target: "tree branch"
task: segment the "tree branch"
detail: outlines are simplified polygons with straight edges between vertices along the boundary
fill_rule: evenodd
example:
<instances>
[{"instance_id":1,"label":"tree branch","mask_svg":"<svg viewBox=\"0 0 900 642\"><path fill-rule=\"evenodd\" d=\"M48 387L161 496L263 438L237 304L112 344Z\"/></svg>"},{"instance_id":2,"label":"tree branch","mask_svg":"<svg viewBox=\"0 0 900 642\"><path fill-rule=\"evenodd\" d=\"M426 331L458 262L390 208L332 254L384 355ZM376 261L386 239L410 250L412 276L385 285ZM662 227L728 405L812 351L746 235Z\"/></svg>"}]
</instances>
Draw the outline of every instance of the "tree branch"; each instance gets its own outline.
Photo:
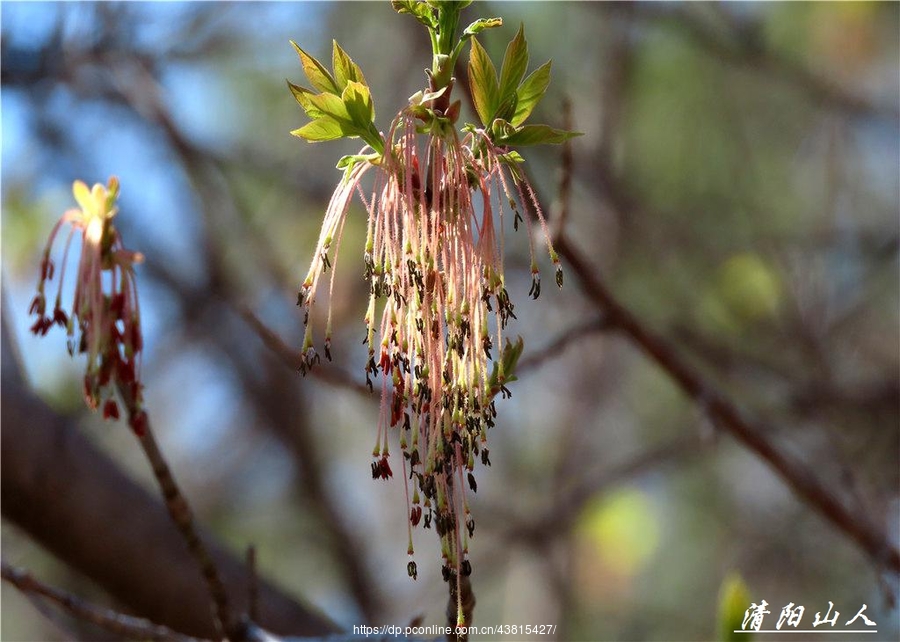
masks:
<instances>
[{"instance_id":1,"label":"tree branch","mask_svg":"<svg viewBox=\"0 0 900 642\"><path fill-rule=\"evenodd\" d=\"M180 634L164 626L158 625L148 620L131 616L108 609L102 608L63 591L38 581L27 571L12 566L4 561L2 565L2 578L27 595L48 599L76 617L125 638L169 642L199 642L199 639Z\"/></svg>"},{"instance_id":2,"label":"tree branch","mask_svg":"<svg viewBox=\"0 0 900 642\"><path fill-rule=\"evenodd\" d=\"M636 317L616 299L597 274L597 269L591 266L563 232L554 242L559 255L566 259L567 267L579 280L586 295L606 317L612 325L638 347L674 381L686 396L701 406L715 426L728 433L767 462L798 495L837 528L858 543L878 566L886 566L895 572L900 572L900 553L870 519L867 515L844 504L827 488L803 462L774 446L763 434L764 430L743 417L738 407L690 367L666 341L654 334Z\"/></svg>"}]
</instances>

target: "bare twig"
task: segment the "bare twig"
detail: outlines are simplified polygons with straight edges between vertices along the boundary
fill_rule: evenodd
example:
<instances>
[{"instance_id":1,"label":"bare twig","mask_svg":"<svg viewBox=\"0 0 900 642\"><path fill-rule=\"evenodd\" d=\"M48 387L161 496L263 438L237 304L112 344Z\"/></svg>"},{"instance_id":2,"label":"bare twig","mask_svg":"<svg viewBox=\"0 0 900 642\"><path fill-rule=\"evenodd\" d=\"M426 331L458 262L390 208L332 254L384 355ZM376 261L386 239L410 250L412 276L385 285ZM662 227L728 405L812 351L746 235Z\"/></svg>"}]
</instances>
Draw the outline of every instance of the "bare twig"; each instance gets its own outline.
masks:
<instances>
[{"instance_id":1,"label":"bare twig","mask_svg":"<svg viewBox=\"0 0 900 642\"><path fill-rule=\"evenodd\" d=\"M75 596L41 582L24 570L13 566L4 561L2 565L2 578L28 596L39 596L54 603L77 618L90 623L124 638L170 642L199 642L198 638L189 637L145 619L131 616L95 605Z\"/></svg>"},{"instance_id":2,"label":"bare twig","mask_svg":"<svg viewBox=\"0 0 900 642\"><path fill-rule=\"evenodd\" d=\"M189 550L204 578L212 603L212 613L218 632L231 639L236 631L236 620L233 619L226 590L217 566L199 535L194 523L193 513L187 500L181 491L157 443L147 415L135 398L130 386L121 384L117 379L117 387L128 414L128 421L140 444L150 464L166 505L169 514L186 543Z\"/></svg>"}]
</instances>

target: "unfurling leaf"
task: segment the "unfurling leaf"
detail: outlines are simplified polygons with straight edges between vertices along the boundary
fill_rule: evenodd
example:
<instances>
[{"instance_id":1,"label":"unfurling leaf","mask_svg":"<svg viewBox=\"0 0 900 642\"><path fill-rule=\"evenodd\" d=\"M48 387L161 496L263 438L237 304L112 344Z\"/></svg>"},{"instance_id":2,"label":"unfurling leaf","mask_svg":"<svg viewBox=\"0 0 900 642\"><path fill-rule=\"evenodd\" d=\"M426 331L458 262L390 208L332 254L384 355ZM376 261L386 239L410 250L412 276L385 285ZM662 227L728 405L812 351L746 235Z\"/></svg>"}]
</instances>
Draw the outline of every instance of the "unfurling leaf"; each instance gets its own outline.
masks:
<instances>
[{"instance_id":1,"label":"unfurling leaf","mask_svg":"<svg viewBox=\"0 0 900 642\"><path fill-rule=\"evenodd\" d=\"M514 113L510 119L511 123L516 126L520 125L526 120L545 93L550 81L551 62L550 60L528 76L516 90L516 104Z\"/></svg>"},{"instance_id":2,"label":"unfurling leaf","mask_svg":"<svg viewBox=\"0 0 900 642\"><path fill-rule=\"evenodd\" d=\"M502 63L499 84L499 102L504 103L514 97L518 87L525 75L528 63L528 49L524 34L524 26L521 25L513 40L509 43Z\"/></svg>"},{"instance_id":3,"label":"unfurling leaf","mask_svg":"<svg viewBox=\"0 0 900 642\"><path fill-rule=\"evenodd\" d=\"M304 110L309 117L315 119L323 116L324 114L315 107L310 100L311 96L315 95L311 90L287 81L287 83L295 99Z\"/></svg>"},{"instance_id":4,"label":"unfurling leaf","mask_svg":"<svg viewBox=\"0 0 900 642\"><path fill-rule=\"evenodd\" d=\"M374 119L374 109L371 94L368 88L364 84L354 81L349 81L342 92L341 99L352 123L361 129L366 129Z\"/></svg>"},{"instance_id":5,"label":"unfurling leaf","mask_svg":"<svg viewBox=\"0 0 900 642\"><path fill-rule=\"evenodd\" d=\"M291 134L305 139L310 142L319 142L333 140L341 138L345 135L344 130L338 122L329 117L322 117L314 120L300 128L292 131Z\"/></svg>"},{"instance_id":6,"label":"unfurling leaf","mask_svg":"<svg viewBox=\"0 0 900 642\"><path fill-rule=\"evenodd\" d=\"M463 32L463 38L473 36L487 29L501 26L503 23L502 18L498 17L493 17L491 18L481 18L470 24Z\"/></svg>"},{"instance_id":7,"label":"unfurling leaf","mask_svg":"<svg viewBox=\"0 0 900 642\"><path fill-rule=\"evenodd\" d=\"M336 95L340 93L336 83L333 77L321 63L298 46L294 41L290 41L300 57L304 71L313 87L320 91Z\"/></svg>"},{"instance_id":8,"label":"unfurling leaf","mask_svg":"<svg viewBox=\"0 0 900 642\"><path fill-rule=\"evenodd\" d=\"M333 50L332 63L334 74L334 78L338 89L343 91L348 82L352 81L367 85L363 74L360 68L338 44L336 40L333 40Z\"/></svg>"},{"instance_id":9,"label":"unfurling leaf","mask_svg":"<svg viewBox=\"0 0 900 642\"><path fill-rule=\"evenodd\" d=\"M309 99L314 108L320 111L323 115L331 118L337 121L349 124L353 122L343 101L339 96L328 93L321 93L323 94L311 95Z\"/></svg>"},{"instance_id":10,"label":"unfurling leaf","mask_svg":"<svg viewBox=\"0 0 900 642\"><path fill-rule=\"evenodd\" d=\"M391 4L395 11L400 14L408 13L412 15L421 23L427 27L432 28L436 26L435 21L431 7L425 2L420 2L417 0L392 0Z\"/></svg>"},{"instance_id":11,"label":"unfurling leaf","mask_svg":"<svg viewBox=\"0 0 900 642\"><path fill-rule=\"evenodd\" d=\"M485 126L489 125L493 119L499 103L499 88L496 70L487 53L475 38L471 38L471 51L468 71L469 75L470 88L475 107L481 121Z\"/></svg>"}]
</instances>

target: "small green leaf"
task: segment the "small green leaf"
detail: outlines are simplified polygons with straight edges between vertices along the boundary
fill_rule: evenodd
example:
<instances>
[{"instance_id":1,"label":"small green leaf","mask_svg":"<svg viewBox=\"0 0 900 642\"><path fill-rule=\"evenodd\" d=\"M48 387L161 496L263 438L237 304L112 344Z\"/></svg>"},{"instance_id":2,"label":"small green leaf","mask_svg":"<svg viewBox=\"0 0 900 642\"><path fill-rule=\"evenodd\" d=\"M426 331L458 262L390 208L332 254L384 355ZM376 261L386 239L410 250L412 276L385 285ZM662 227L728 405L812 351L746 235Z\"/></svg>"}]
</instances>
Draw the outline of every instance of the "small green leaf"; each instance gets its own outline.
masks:
<instances>
[{"instance_id":1,"label":"small green leaf","mask_svg":"<svg viewBox=\"0 0 900 642\"><path fill-rule=\"evenodd\" d=\"M311 96L315 95L311 90L287 81L289 87L296 100L304 110L309 117L314 119L325 115L315 107L310 100Z\"/></svg>"},{"instance_id":2,"label":"small green leaf","mask_svg":"<svg viewBox=\"0 0 900 642\"><path fill-rule=\"evenodd\" d=\"M528 76L519 86L516 91L517 100L514 113L509 121L516 126L520 125L526 120L545 93L549 84L552 61L548 61Z\"/></svg>"},{"instance_id":3,"label":"small green leaf","mask_svg":"<svg viewBox=\"0 0 900 642\"><path fill-rule=\"evenodd\" d=\"M391 4L395 11L400 14L408 13L412 15L421 23L427 27L432 28L436 26L431 7L427 3L416 0L392 0Z\"/></svg>"},{"instance_id":4,"label":"small green leaf","mask_svg":"<svg viewBox=\"0 0 900 642\"><path fill-rule=\"evenodd\" d=\"M315 109L319 110L324 116L330 117L338 122L342 121L348 124L353 122L344 103L340 97L329 93L321 93L323 94L310 95L309 100Z\"/></svg>"},{"instance_id":5,"label":"small green leaf","mask_svg":"<svg viewBox=\"0 0 900 642\"><path fill-rule=\"evenodd\" d=\"M528 49L524 34L524 26L520 25L518 32L507 48L501 68L499 87L500 103L506 102L511 97L515 95L516 91L526 72L528 63Z\"/></svg>"},{"instance_id":6,"label":"small green leaf","mask_svg":"<svg viewBox=\"0 0 900 642\"><path fill-rule=\"evenodd\" d=\"M304 71L313 87L320 91L336 95L340 93L334 78L320 62L300 48L294 41L290 41L300 57Z\"/></svg>"},{"instance_id":7,"label":"small green leaf","mask_svg":"<svg viewBox=\"0 0 900 642\"><path fill-rule=\"evenodd\" d=\"M342 91L346 86L348 81L352 81L367 85L363 74L360 68L338 44L335 39L333 42L333 49L332 64L337 87Z\"/></svg>"},{"instance_id":8,"label":"small green leaf","mask_svg":"<svg viewBox=\"0 0 900 642\"><path fill-rule=\"evenodd\" d=\"M424 91L420 90L408 98L409 102L411 106L418 106L422 104L433 100L440 97L442 95L447 91L448 87L445 86L435 92L429 91Z\"/></svg>"},{"instance_id":9,"label":"small green leaf","mask_svg":"<svg viewBox=\"0 0 900 642\"><path fill-rule=\"evenodd\" d=\"M490 18L481 18L470 24L463 32L463 38L470 37L476 35L484 30L501 26L503 23L502 18L498 17L494 17Z\"/></svg>"},{"instance_id":10,"label":"small green leaf","mask_svg":"<svg viewBox=\"0 0 900 642\"><path fill-rule=\"evenodd\" d=\"M525 162L525 159L516 150L512 150L498 156L502 161L508 164L521 164Z\"/></svg>"},{"instance_id":11,"label":"small green leaf","mask_svg":"<svg viewBox=\"0 0 900 642\"><path fill-rule=\"evenodd\" d=\"M352 123L362 129L366 129L374 119L374 108L370 91L364 84L354 81L349 81L344 89L342 93L341 99Z\"/></svg>"},{"instance_id":12,"label":"small green leaf","mask_svg":"<svg viewBox=\"0 0 900 642\"><path fill-rule=\"evenodd\" d=\"M523 146L543 144L557 144L562 143L571 138L582 135L581 133L562 130L552 128L546 125L525 125L516 129L514 133L505 135L495 141L497 144L510 146Z\"/></svg>"},{"instance_id":13,"label":"small green leaf","mask_svg":"<svg viewBox=\"0 0 900 642\"><path fill-rule=\"evenodd\" d=\"M342 157L339 160L336 166L337 169L351 169L361 162L366 162L375 163L381 157L380 154L375 153L373 154L362 154L346 155Z\"/></svg>"},{"instance_id":14,"label":"small green leaf","mask_svg":"<svg viewBox=\"0 0 900 642\"><path fill-rule=\"evenodd\" d=\"M341 138L345 136L344 130L338 122L329 117L322 117L314 120L300 128L292 131L291 134L305 139L311 142L317 142L333 140Z\"/></svg>"},{"instance_id":15,"label":"small green leaf","mask_svg":"<svg viewBox=\"0 0 900 642\"><path fill-rule=\"evenodd\" d=\"M477 113L483 124L488 125L492 121L499 102L499 90L496 70L487 53L475 38L471 38L471 51L468 71L470 88Z\"/></svg>"}]
</instances>

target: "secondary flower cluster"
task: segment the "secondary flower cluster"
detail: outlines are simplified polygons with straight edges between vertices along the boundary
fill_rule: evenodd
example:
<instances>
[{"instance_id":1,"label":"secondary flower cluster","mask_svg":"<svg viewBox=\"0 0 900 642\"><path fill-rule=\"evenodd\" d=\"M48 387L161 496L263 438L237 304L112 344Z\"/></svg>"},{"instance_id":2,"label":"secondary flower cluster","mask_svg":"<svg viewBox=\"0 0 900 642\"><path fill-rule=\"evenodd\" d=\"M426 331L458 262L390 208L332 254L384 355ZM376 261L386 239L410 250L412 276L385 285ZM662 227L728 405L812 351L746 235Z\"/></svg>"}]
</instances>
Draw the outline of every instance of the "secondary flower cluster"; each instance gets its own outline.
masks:
<instances>
[{"instance_id":1,"label":"secondary flower cluster","mask_svg":"<svg viewBox=\"0 0 900 642\"><path fill-rule=\"evenodd\" d=\"M87 353L87 364L84 379L84 398L90 409L97 409L102 403L104 419L118 419L119 409L112 390L114 381L128 388L124 390L137 407L140 403L142 387L140 380L140 355L142 348L139 308L133 270L133 266L143 260L142 254L124 249L121 238L112 221L118 210L115 205L119 189L118 179L111 177L107 186L96 184L90 189L82 180L73 183L73 194L80 208L67 210L52 229L42 258L37 293L28 312L38 317L30 331L38 335L45 335L54 324L66 328L68 353ZM61 273L52 311L48 312L45 287L54 277L55 265L50 256L57 235L65 223L70 225L63 255ZM73 298L69 306L63 306L62 298L68 254L76 231L81 233L81 249Z\"/></svg>"},{"instance_id":2,"label":"secondary flower cluster","mask_svg":"<svg viewBox=\"0 0 900 642\"><path fill-rule=\"evenodd\" d=\"M503 275L503 211L511 205L516 229L522 219L516 203L531 204L543 225L542 215L529 185L500 160L506 150L496 148L483 130L472 130L461 141L453 129L443 135L420 135L412 106L395 119L387 138L391 148L379 165L357 163L337 188L328 207L311 268L300 289L298 303L305 307L307 326L302 352L304 373L319 361L309 320L321 280L337 257L347 212L354 193L358 193L368 212L368 229L364 256L365 276L370 286L365 339L370 351L365 369L368 386L381 374L381 404L372 471L373 478L391 478L389 428L399 428L403 475L411 481L407 490L410 529L409 554L413 553L411 527L423 522L426 529L433 524L441 538L445 580L469 573L468 540L475 531L464 488L477 489L473 471L477 457L488 466L487 430L494 424L496 394L504 394L522 344L508 344L495 362L491 351L503 349L506 324L515 316ZM374 192L366 199L359 181L371 169L377 169ZM323 344L326 358L331 359L331 304ZM539 272L532 257L533 297L540 294ZM415 562L409 561L409 575L416 577ZM335 282L332 269L329 287Z\"/></svg>"}]
</instances>

